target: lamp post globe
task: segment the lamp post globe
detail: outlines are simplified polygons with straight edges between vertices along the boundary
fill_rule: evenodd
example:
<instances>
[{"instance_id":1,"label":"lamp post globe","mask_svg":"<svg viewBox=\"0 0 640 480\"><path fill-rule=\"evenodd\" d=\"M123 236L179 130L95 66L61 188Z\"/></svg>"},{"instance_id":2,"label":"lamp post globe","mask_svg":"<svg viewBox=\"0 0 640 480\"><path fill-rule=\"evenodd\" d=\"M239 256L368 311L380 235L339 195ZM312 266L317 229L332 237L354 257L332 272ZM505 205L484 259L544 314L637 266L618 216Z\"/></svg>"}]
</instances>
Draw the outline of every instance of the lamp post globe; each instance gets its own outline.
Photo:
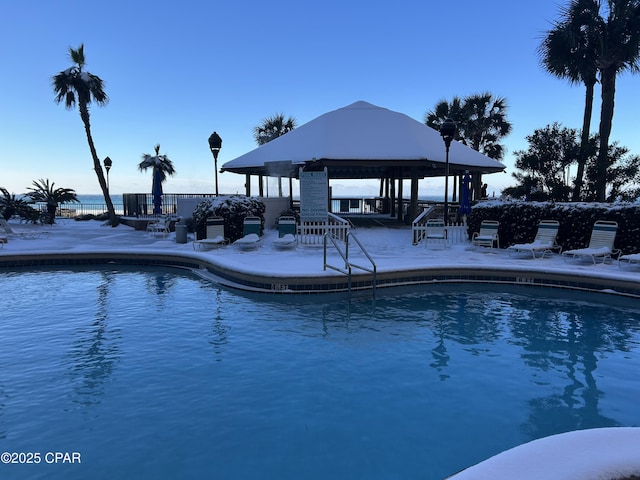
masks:
<instances>
[{"instance_id":1,"label":"lamp post globe","mask_svg":"<svg viewBox=\"0 0 640 480\"><path fill-rule=\"evenodd\" d=\"M219 152L222 147L222 140L215 130L210 136L208 140L209 146L211 151L214 158L215 180L215 193L217 197L219 195L218 184L218 176L217 161Z\"/></svg>"},{"instance_id":2,"label":"lamp post globe","mask_svg":"<svg viewBox=\"0 0 640 480\"><path fill-rule=\"evenodd\" d=\"M444 205L444 220L446 226L449 222L448 211L448 188L449 166L449 151L452 140L454 139L457 128L456 123L451 118L447 118L441 126L440 133L446 146L445 171L445 182Z\"/></svg>"},{"instance_id":3,"label":"lamp post globe","mask_svg":"<svg viewBox=\"0 0 640 480\"><path fill-rule=\"evenodd\" d=\"M107 191L109 190L109 173L110 169L112 166L112 160L107 155L103 161L104 166L106 171L106 175Z\"/></svg>"}]
</instances>

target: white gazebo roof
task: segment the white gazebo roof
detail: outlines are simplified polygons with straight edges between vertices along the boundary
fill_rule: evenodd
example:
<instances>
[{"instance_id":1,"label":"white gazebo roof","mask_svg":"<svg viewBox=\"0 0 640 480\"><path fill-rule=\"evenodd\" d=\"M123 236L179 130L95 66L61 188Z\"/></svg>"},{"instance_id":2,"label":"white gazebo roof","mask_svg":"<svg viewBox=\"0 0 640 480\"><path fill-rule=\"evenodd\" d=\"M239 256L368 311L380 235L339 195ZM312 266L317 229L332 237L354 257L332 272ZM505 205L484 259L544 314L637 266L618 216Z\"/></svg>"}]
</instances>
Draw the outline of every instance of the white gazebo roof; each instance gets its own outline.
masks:
<instances>
[{"instance_id":1,"label":"white gazebo roof","mask_svg":"<svg viewBox=\"0 0 640 480\"><path fill-rule=\"evenodd\" d=\"M220 170L239 173L278 176L296 176L298 167L304 165L327 166L330 178L383 178L393 172L394 176L408 177L416 174L421 177L444 175L445 146L439 132L404 114L373 105L361 100L350 105L324 114L280 137L224 164ZM505 170L505 165L455 141L450 146L449 161L451 173L467 170L486 174Z\"/></svg>"}]
</instances>

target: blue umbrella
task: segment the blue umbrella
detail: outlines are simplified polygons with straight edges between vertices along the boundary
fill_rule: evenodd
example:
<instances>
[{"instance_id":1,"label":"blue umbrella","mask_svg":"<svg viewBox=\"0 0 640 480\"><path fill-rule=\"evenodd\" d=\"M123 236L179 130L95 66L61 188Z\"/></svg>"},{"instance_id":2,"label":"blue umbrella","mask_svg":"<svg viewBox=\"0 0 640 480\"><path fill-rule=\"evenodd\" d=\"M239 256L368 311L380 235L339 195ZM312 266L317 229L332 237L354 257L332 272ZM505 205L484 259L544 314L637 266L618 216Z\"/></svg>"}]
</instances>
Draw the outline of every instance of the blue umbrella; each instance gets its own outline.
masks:
<instances>
[{"instance_id":1,"label":"blue umbrella","mask_svg":"<svg viewBox=\"0 0 640 480\"><path fill-rule=\"evenodd\" d=\"M461 199L459 211L460 215L466 215L470 214L471 210L470 195L470 188L471 180L470 176L468 172L466 172L463 178L461 189Z\"/></svg>"},{"instance_id":2,"label":"blue umbrella","mask_svg":"<svg viewBox=\"0 0 640 480\"><path fill-rule=\"evenodd\" d=\"M153 210L154 215L158 215L162 213L162 197L163 193L162 184L162 173L159 168L154 168L153 177L152 193L154 209Z\"/></svg>"}]
</instances>

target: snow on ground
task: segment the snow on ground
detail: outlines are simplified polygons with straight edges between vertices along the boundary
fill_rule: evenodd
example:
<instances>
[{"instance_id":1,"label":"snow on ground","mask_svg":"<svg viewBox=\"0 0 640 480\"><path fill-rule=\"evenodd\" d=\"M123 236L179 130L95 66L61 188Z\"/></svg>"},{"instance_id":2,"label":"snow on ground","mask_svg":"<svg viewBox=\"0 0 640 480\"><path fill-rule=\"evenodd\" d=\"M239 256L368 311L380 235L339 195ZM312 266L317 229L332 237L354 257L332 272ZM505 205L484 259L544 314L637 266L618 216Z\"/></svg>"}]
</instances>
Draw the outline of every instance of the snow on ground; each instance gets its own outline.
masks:
<instances>
[{"instance_id":1,"label":"snow on ground","mask_svg":"<svg viewBox=\"0 0 640 480\"><path fill-rule=\"evenodd\" d=\"M266 231L261 248L254 251L241 251L231 246L216 250L198 251L193 249L192 236L187 244L176 244L174 232L165 238L151 235L124 225L112 228L95 221L76 222L67 221L53 226L43 226L11 224L14 230L25 231L29 230L44 233L37 238L24 238L13 235L0 251L0 257L21 254L114 252L169 253L181 253L190 257L206 259L216 264L240 271L276 275L340 275L330 270L323 271L323 249L319 247L299 247L294 250L276 250L271 245L277 234L275 230ZM504 452L454 476L453 480L508 479L583 480L610 479L634 473L640 475L640 428L603 428L566 433L537 440ZM467 267L520 269L525 272L534 270L611 278L620 278L640 283L640 268L620 268L616 263L600 264L565 262L557 255L542 259L511 257L505 250L489 249L474 249L468 244L457 244L445 249L427 249L424 245L412 246L411 228L357 228L354 233L376 263L379 272L432 267ZM335 251L329 255L329 263L340 267L341 259ZM352 250L351 257L359 264L366 265L366 259Z\"/></svg>"},{"instance_id":2,"label":"snow on ground","mask_svg":"<svg viewBox=\"0 0 640 480\"><path fill-rule=\"evenodd\" d=\"M323 247L299 247L294 250L280 250L273 248L272 243L277 237L277 230L265 230L262 246L258 250L242 251L230 245L218 250L193 250L193 236L189 234L189 242L185 244L175 243L175 232L166 237L154 236L122 224L115 228L104 226L99 221L66 221L50 226L11 224L14 230L32 230L49 233L33 239L10 236L9 241L0 251L0 255L20 254L109 252L180 253L193 257L207 259L213 263L243 272L283 276L306 275L341 275L330 270L323 271ZM640 282L640 267L619 267L616 262L594 265L589 262L564 261L556 254L543 259L532 259L526 256L512 256L504 249L473 248L470 244L454 244L445 249L437 247L427 248L423 245L413 246L410 227L396 228L375 227L371 228L358 228L352 231L375 262L378 272L407 270L434 267L471 267L551 272L566 273L581 276L597 276L605 278L619 278ZM356 247L351 247L350 258L359 265L367 266L368 262ZM340 266L343 261L335 249L330 248L328 258L330 264Z\"/></svg>"}]
</instances>

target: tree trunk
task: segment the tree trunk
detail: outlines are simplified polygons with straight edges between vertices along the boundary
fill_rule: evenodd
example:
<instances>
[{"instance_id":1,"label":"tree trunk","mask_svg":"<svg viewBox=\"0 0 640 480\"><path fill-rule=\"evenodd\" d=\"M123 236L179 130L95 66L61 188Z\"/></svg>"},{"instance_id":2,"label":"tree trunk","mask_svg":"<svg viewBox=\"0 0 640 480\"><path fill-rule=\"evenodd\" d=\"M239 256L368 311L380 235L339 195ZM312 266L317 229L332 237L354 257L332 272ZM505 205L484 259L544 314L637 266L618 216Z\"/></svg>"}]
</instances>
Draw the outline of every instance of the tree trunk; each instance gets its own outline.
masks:
<instances>
[{"instance_id":1,"label":"tree trunk","mask_svg":"<svg viewBox=\"0 0 640 480\"><path fill-rule=\"evenodd\" d=\"M100 161L97 155L90 129L90 120L88 108L87 104L79 104L80 115L84 125L87 138L94 165L94 170L96 173L107 207L109 219L109 223L113 228L119 224L119 219L116 215L109 193Z\"/></svg>"},{"instance_id":2,"label":"tree trunk","mask_svg":"<svg viewBox=\"0 0 640 480\"><path fill-rule=\"evenodd\" d=\"M590 126L593 106L594 88L594 83L586 84L585 103L581 140L575 183L572 199L574 202L579 201L582 190L584 171L587 158L587 151L590 133Z\"/></svg>"},{"instance_id":3,"label":"tree trunk","mask_svg":"<svg viewBox=\"0 0 640 480\"><path fill-rule=\"evenodd\" d=\"M606 177L609 164L608 152L609 148L609 139L611 131L614 109L614 105L616 74L616 67L610 66L601 71L602 97L600 125L599 130L600 141L596 167L595 190L596 196L596 201L604 202L606 197L606 190L607 184Z\"/></svg>"}]
</instances>

